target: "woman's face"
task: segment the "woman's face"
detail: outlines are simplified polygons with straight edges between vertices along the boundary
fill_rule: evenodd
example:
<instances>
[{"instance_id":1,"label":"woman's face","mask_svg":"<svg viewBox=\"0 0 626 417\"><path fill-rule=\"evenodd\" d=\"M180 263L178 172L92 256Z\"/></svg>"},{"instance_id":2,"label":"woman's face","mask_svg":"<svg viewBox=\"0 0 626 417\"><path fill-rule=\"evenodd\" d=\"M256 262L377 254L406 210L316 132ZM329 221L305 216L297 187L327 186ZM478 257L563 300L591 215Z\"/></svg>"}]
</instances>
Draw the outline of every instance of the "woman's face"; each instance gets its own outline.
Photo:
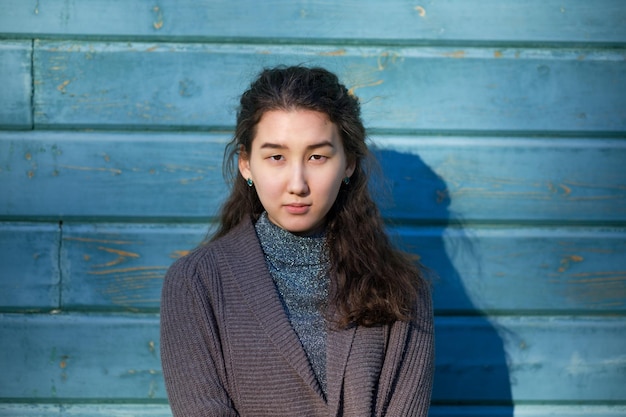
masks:
<instances>
[{"instance_id":1,"label":"woman's face","mask_svg":"<svg viewBox=\"0 0 626 417\"><path fill-rule=\"evenodd\" d=\"M271 221L280 227L293 233L306 235L317 232L324 226L325 218L337 197L343 178L351 176L354 170L354 164L348 163L337 127L331 122L326 114L311 110L298 109L289 111L281 110L265 111L256 127L256 132L249 154L241 154L238 162L241 175L246 179L252 179L259 198Z\"/></svg>"}]
</instances>

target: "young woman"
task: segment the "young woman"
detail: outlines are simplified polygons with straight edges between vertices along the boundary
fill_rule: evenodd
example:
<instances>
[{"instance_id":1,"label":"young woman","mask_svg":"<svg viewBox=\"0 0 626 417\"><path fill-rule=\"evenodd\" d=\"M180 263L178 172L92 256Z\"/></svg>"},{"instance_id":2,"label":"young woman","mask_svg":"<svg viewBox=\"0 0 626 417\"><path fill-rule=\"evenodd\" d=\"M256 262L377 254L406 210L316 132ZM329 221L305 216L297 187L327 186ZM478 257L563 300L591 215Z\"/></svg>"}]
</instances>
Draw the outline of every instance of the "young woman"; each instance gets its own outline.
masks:
<instances>
[{"instance_id":1,"label":"young woman","mask_svg":"<svg viewBox=\"0 0 626 417\"><path fill-rule=\"evenodd\" d=\"M161 312L161 349L163 370L171 408L175 417L240 416L427 416L433 376L433 320L430 294L418 268L390 244L378 210L368 191L366 163L368 154L358 100L329 72L320 68L280 67L263 71L241 98L234 137L227 147L225 166L233 181L231 194L222 208L219 228L211 241L175 263L168 272L163 289Z\"/></svg>"}]
</instances>

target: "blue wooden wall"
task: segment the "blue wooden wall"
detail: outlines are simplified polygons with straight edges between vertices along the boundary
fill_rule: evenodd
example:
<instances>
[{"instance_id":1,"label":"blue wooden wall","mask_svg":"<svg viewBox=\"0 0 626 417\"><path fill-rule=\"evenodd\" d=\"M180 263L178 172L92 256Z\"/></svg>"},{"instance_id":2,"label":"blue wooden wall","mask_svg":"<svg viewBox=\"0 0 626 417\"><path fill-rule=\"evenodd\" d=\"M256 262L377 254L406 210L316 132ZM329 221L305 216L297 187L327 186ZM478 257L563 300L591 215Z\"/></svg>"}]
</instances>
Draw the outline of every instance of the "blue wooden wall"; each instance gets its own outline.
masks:
<instances>
[{"instance_id":1,"label":"blue wooden wall","mask_svg":"<svg viewBox=\"0 0 626 417\"><path fill-rule=\"evenodd\" d=\"M226 191L221 178L221 151L232 132L238 96L261 67L280 63L322 65L336 72L362 100L365 120L385 173L389 199L380 200L394 236L439 275L434 281L438 359L431 416L626 416L626 2L618 0L425 0L266 1L186 0L0 0L0 416L170 416L159 363L159 296L163 276L169 264L201 241Z\"/></svg>"}]
</instances>

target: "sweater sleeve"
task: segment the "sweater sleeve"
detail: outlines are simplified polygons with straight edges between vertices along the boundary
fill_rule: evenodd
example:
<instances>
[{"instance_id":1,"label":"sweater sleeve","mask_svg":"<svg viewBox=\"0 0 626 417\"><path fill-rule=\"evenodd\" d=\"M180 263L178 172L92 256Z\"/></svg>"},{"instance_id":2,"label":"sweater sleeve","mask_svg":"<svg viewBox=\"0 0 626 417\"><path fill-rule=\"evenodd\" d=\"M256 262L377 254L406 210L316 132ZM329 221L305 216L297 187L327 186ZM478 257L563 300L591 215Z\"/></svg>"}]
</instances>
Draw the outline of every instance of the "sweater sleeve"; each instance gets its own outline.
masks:
<instances>
[{"instance_id":1,"label":"sweater sleeve","mask_svg":"<svg viewBox=\"0 0 626 417\"><path fill-rule=\"evenodd\" d=\"M434 370L434 325L431 296L429 290L424 288L417 310L417 319L410 323L401 323L406 331L399 331L400 327L393 330L388 343L402 347L398 350L390 349L402 357L396 370L383 370L383 374L396 380L389 385L392 387L386 402L386 406L381 415L389 417L428 417L432 389Z\"/></svg>"},{"instance_id":2,"label":"sweater sleeve","mask_svg":"<svg viewBox=\"0 0 626 417\"><path fill-rule=\"evenodd\" d=\"M170 404L174 417L238 416L226 387L226 375L217 319L208 293L214 288L207 288L200 277L209 274L218 274L205 257L201 258L196 254L178 261L169 269L164 282L161 304L161 358L165 383ZM218 282L215 278L207 282Z\"/></svg>"}]
</instances>

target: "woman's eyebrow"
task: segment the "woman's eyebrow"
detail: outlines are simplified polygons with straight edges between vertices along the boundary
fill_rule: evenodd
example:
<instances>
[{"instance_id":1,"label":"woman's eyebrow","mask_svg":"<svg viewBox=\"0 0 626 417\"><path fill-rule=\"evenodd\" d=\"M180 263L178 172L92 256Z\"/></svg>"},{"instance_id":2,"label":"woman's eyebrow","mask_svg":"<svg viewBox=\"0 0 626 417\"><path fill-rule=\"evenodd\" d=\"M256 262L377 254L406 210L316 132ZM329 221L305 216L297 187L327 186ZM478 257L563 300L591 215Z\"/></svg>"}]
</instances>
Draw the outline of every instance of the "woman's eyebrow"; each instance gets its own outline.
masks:
<instances>
[{"instance_id":1,"label":"woman's eyebrow","mask_svg":"<svg viewBox=\"0 0 626 417\"><path fill-rule=\"evenodd\" d=\"M330 141L326 140L321 142L309 145L306 148L307 150L316 149L324 147L329 147L333 148L336 146ZM264 142L260 147L260 149L288 149L288 147L284 145L275 143L268 142Z\"/></svg>"}]
</instances>

